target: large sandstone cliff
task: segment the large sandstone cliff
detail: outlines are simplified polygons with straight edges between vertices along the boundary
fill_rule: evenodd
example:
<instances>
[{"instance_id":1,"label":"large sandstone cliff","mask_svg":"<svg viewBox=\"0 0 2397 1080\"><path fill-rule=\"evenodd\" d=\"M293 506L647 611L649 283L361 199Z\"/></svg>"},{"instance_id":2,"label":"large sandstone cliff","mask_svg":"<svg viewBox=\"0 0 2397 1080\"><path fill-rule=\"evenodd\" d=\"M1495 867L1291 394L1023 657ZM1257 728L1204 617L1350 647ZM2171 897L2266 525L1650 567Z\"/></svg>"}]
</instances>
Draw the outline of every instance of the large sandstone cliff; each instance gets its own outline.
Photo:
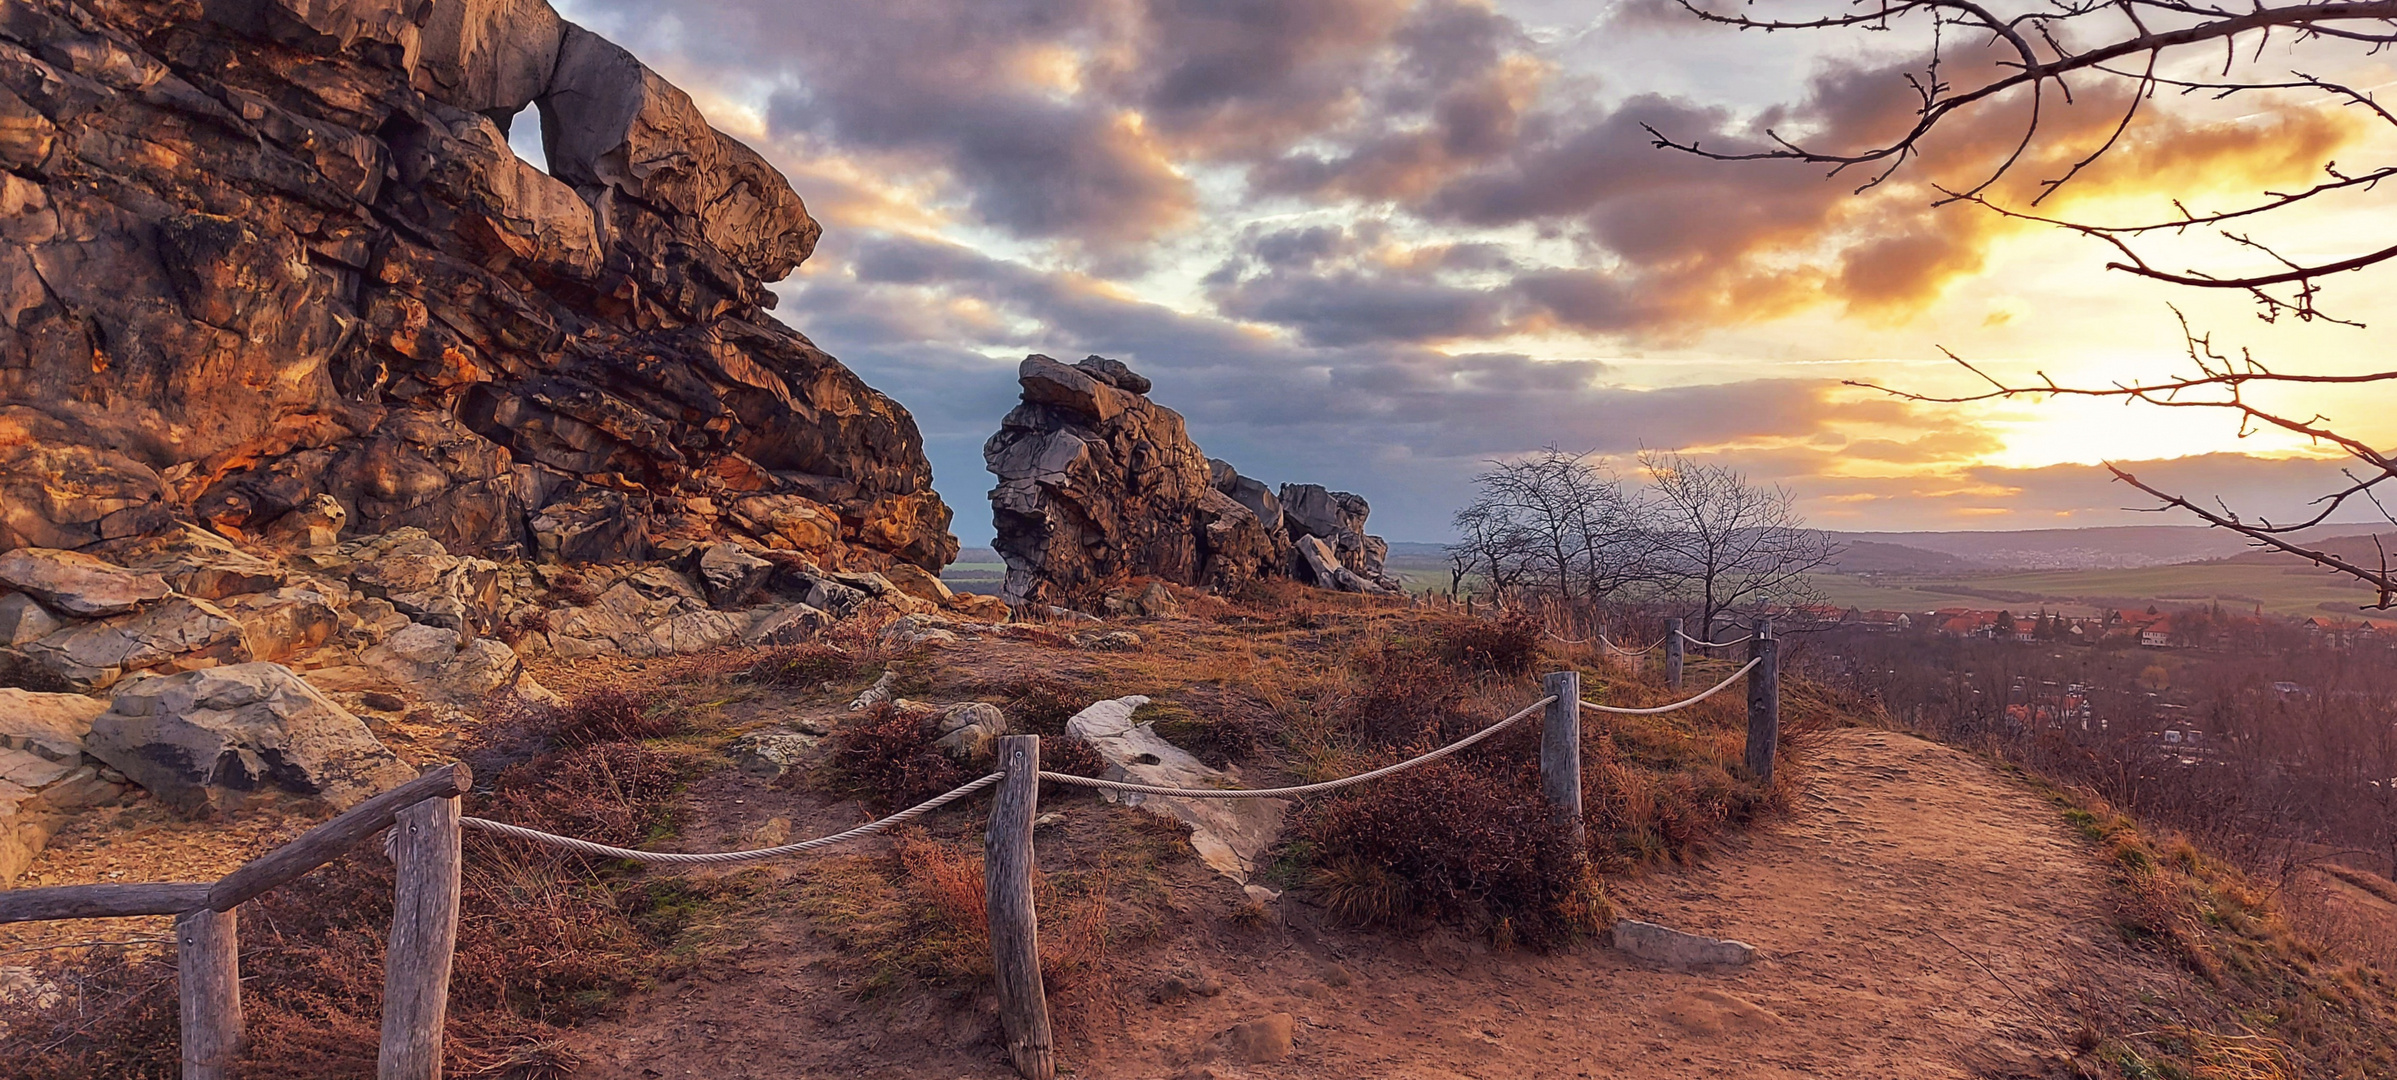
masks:
<instances>
[{"instance_id":1,"label":"large sandstone cliff","mask_svg":"<svg viewBox=\"0 0 2397 1080\"><path fill-rule=\"evenodd\" d=\"M956 548L911 416L766 312L768 289L809 255L820 230L782 177L746 146L710 128L687 97L616 46L562 19L541 0L9 0L0 6L0 547L93 548L194 518L233 538L315 544L415 525L458 553L606 561L647 557L653 541L745 536L837 567L944 566ZM550 170L517 158L506 135L538 114Z\"/></svg>"}]
</instances>

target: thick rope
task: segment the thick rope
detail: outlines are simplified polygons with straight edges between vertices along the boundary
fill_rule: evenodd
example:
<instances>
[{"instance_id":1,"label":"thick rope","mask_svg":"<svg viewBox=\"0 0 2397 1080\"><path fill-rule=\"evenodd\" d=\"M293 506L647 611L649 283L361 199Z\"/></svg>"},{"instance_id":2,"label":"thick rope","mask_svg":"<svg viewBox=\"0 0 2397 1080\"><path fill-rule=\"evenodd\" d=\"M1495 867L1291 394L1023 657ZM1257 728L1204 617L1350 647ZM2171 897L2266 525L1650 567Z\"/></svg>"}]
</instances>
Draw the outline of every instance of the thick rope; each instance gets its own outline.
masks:
<instances>
[{"instance_id":1,"label":"thick rope","mask_svg":"<svg viewBox=\"0 0 2397 1080\"><path fill-rule=\"evenodd\" d=\"M1728 647L1749 641L1754 637L1754 632L1723 642L1709 642L1682 632L1681 637L1688 643L1704 647Z\"/></svg>"},{"instance_id":2,"label":"thick rope","mask_svg":"<svg viewBox=\"0 0 2397 1080\"><path fill-rule=\"evenodd\" d=\"M1664 639L1645 647L1634 650L1617 645L1602 634L1598 636L1599 642L1620 655L1633 656L1646 655L1666 643Z\"/></svg>"},{"instance_id":3,"label":"thick rope","mask_svg":"<svg viewBox=\"0 0 2397 1080\"><path fill-rule=\"evenodd\" d=\"M681 865L721 865L764 860L828 847L876 833L912 820L998 782L1004 774L992 773L894 815L833 835L775 847L746 851L703 853L649 852L595 843L475 817L462 817L461 826L596 856L656 864Z\"/></svg>"},{"instance_id":4,"label":"thick rope","mask_svg":"<svg viewBox=\"0 0 2397 1080\"><path fill-rule=\"evenodd\" d=\"M1353 776L1319 783L1274 789L1190 789L1162 787L1042 771L1038 774L1042 780L1104 790L1184 798L1214 799L1285 798L1326 792L1366 782L1419 766L1455 753L1491 737L1513 724L1540 712L1557 700L1553 695L1545 697L1513 715L1459 741L1409 760Z\"/></svg>"},{"instance_id":5,"label":"thick rope","mask_svg":"<svg viewBox=\"0 0 2397 1080\"><path fill-rule=\"evenodd\" d=\"M1656 715L1671 712L1694 705L1711 697L1728 687L1755 668L1762 661L1754 659L1711 688L1695 696L1673 704L1649 708L1631 708L1606 706L1583 700L1579 703L1584 708L1607 713L1629 715Z\"/></svg>"}]
</instances>

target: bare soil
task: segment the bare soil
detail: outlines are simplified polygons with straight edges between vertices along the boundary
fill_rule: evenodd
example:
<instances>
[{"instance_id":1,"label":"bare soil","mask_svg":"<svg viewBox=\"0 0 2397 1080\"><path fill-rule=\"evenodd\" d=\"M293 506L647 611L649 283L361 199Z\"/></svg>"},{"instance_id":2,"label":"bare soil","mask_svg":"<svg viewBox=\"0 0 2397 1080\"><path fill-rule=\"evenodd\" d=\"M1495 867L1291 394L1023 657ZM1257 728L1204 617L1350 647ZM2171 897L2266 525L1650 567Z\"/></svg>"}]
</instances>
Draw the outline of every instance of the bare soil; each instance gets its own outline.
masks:
<instances>
[{"instance_id":1,"label":"bare soil","mask_svg":"<svg viewBox=\"0 0 2397 1080\"><path fill-rule=\"evenodd\" d=\"M1259 919L1242 913L1238 887L1186 859L1169 865L1154 900L1160 931L1113 950L1109 984L1061 996L1061 1063L1077 1077L1939 1077L2072 1075L2078 1002L2176 996L2188 978L2154 954L2124 947L2110 923L2109 870L2047 800L1977 759L1903 734L1844 728L1820 736L1796 810L1720 847L1700 864L1611 883L1620 914L1756 945L1762 958L1741 970L1697 974L1659 970L1598 945L1547 955L1500 951L1444 933L1402 938L1341 928L1293 893ZM588 1078L841 1076L911 1078L1006 1077L993 1002L981 988L902 992L861 1000L837 938L795 911L763 911L725 936L681 977L635 995L614 1019L578 1030L570 1040ZM858 819L863 811L722 781L696 790L687 840L702 846L784 815L800 836ZM1106 816L1139 813L1083 799L1060 805L1065 821L1040 833L1044 865L1084 856ZM1223 1033L1236 1024L1283 1011L1296 1018L1292 1052L1277 1061L1243 1061ZM819 860L776 869L786 880L839 868ZM1180 995L1168 979L1217 992Z\"/></svg>"}]
</instances>

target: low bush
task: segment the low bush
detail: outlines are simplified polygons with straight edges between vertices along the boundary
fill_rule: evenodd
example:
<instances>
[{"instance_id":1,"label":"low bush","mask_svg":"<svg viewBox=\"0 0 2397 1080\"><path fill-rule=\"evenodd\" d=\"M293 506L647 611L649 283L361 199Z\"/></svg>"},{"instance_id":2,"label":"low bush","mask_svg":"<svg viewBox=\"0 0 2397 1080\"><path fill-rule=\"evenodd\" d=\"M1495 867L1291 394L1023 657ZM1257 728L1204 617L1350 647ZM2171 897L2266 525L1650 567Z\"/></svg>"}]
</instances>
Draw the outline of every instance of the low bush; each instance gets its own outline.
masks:
<instances>
[{"instance_id":1,"label":"low bush","mask_svg":"<svg viewBox=\"0 0 2397 1080\"><path fill-rule=\"evenodd\" d=\"M608 742L552 753L500 772L485 812L497 820L619 846L631 846L671 832L671 797L686 777L683 761L662 751L632 743Z\"/></svg>"},{"instance_id":2,"label":"low bush","mask_svg":"<svg viewBox=\"0 0 2397 1080\"><path fill-rule=\"evenodd\" d=\"M971 778L967 771L934 746L934 727L923 716L898 709L885 702L844 722L832 735L830 761L847 787L878 813L888 813L917 804L962 784Z\"/></svg>"},{"instance_id":3,"label":"low bush","mask_svg":"<svg viewBox=\"0 0 2397 1080\"><path fill-rule=\"evenodd\" d=\"M1250 697L1235 695L1211 695L1207 700L1149 706L1159 713L1151 718L1145 708L1140 719L1153 721L1157 734L1186 749L1206 765L1220 770L1255 758L1273 741L1277 728L1272 711Z\"/></svg>"},{"instance_id":4,"label":"low bush","mask_svg":"<svg viewBox=\"0 0 2397 1080\"><path fill-rule=\"evenodd\" d=\"M1447 733L1463 726L1463 702L1472 687L1472 673L1444 661L1418 639L1399 639L1359 651L1353 662L1360 683L1346 710L1345 722L1350 734L1367 745L1390 749L1427 748Z\"/></svg>"},{"instance_id":5,"label":"low bush","mask_svg":"<svg viewBox=\"0 0 2397 1080\"><path fill-rule=\"evenodd\" d=\"M863 670L856 656L847 650L827 644L805 643L793 645L764 647L753 651L747 664L734 677L745 683L789 689L811 689L821 684L857 677Z\"/></svg>"},{"instance_id":6,"label":"low bush","mask_svg":"<svg viewBox=\"0 0 2397 1080\"><path fill-rule=\"evenodd\" d=\"M629 742L666 737L681 733L683 725L679 711L660 701L615 688L602 688L578 695L549 713L546 735L555 746L583 747L612 742Z\"/></svg>"},{"instance_id":7,"label":"low bush","mask_svg":"<svg viewBox=\"0 0 2397 1080\"><path fill-rule=\"evenodd\" d=\"M1450 615L1437 621L1430 634L1430 651L1439 662L1461 670L1515 676L1529 674L1538 661L1546 623L1529 613L1517 612L1490 619Z\"/></svg>"},{"instance_id":8,"label":"low bush","mask_svg":"<svg viewBox=\"0 0 2397 1080\"><path fill-rule=\"evenodd\" d=\"M1105 695L1086 682L1047 673L1030 673L980 686L980 692L997 700L1016 731L1048 737L1064 735L1067 720Z\"/></svg>"},{"instance_id":9,"label":"low bush","mask_svg":"<svg viewBox=\"0 0 2397 1080\"><path fill-rule=\"evenodd\" d=\"M1545 949L1568 943L1605 927L1610 914L1570 831L1550 821L1545 801L1533 790L1443 760L1413 771L1402 779L1362 786L1307 810L1293 833L1307 848L1314 867L1308 882L1327 907L1353 922L1407 931L1443 922L1468 927L1498 942Z\"/></svg>"}]
</instances>

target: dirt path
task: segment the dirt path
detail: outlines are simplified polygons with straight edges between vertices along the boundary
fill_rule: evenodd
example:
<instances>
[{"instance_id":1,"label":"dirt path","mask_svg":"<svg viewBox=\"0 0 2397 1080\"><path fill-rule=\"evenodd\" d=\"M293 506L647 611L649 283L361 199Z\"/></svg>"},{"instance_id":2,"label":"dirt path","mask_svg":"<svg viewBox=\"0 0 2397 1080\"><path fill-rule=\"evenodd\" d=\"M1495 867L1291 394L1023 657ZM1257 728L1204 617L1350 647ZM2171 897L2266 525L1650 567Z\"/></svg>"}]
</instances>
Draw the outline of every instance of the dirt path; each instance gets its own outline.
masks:
<instances>
[{"instance_id":1,"label":"dirt path","mask_svg":"<svg viewBox=\"0 0 2397 1080\"><path fill-rule=\"evenodd\" d=\"M1615 884L1622 914L1755 944L1764 958L1734 973L1686 974L1653 969L1605 948L1552 956L1499 953L1443 935L1405 943L1338 930L1286 899L1282 926L1243 931L1228 922L1230 885L1195 874L1172 890L1184 930L1126 957L1112 1018L1100 1007L1060 1055L1079 1077L1848 1077L1907 1078L2049 1075L2074 1023L2061 1003L2070 982L2102 952L2117 984L2178 978L2111 946L2104 869L2051 806L1967 755L1900 734L1847 729L1830 733L1814 754L1799 811L1718 852L1703 866ZM589 1077L1003 1076L986 998L856 1003L813 961L825 946L797 922L768 929L740 960L643 995L625 1019L578 1033ZM1238 1062L1216 1036L1237 1022L1285 1010L1297 1019L1294 1051L1280 1062ZM1222 994L1160 1004L1152 991L1169 973L1193 969L1222 984Z\"/></svg>"}]
</instances>

